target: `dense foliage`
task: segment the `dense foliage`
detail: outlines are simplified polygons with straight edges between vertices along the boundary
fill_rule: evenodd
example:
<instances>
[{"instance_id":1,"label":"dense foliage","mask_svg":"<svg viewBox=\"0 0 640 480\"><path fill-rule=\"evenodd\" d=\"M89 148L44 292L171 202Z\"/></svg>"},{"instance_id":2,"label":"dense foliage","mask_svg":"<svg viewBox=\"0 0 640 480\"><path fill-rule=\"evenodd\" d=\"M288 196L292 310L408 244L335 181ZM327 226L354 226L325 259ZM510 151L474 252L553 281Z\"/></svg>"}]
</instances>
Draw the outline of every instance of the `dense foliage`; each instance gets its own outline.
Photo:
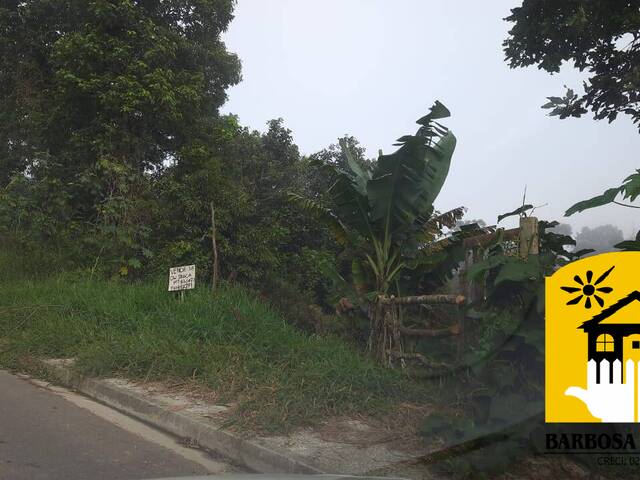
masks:
<instances>
[{"instance_id":1,"label":"dense foliage","mask_svg":"<svg viewBox=\"0 0 640 480\"><path fill-rule=\"evenodd\" d=\"M584 84L584 92L580 95L569 89L564 97L549 97L549 103L543 107L553 109L551 115L579 117L591 109L596 119L607 119L611 122L621 113L629 114L640 129L640 2L636 0L627 1L611 0L524 0L521 6L514 8L506 20L513 24L508 37L503 44L506 58L512 68L534 65L551 73L558 72L563 63L572 62L579 70L588 72L589 78Z\"/></svg>"},{"instance_id":2,"label":"dense foliage","mask_svg":"<svg viewBox=\"0 0 640 480\"><path fill-rule=\"evenodd\" d=\"M327 236L285 198L288 190L303 194L325 186L320 174L301 156L282 120L270 121L264 134L241 127L234 116L221 117L217 111L226 99L225 89L240 80L240 63L220 39L233 17L233 0L148 1L144 0L50 0L4 3L0 7L0 167L0 236L33 253L44 245L61 269L82 268L96 274L138 279L179 263L197 263L200 279L208 279L211 262L211 202L216 211L221 274L224 279L241 281L264 290L298 290L326 307L327 283L318 273L317 258L332 262L334 252Z\"/></svg>"},{"instance_id":3,"label":"dense foliage","mask_svg":"<svg viewBox=\"0 0 640 480\"><path fill-rule=\"evenodd\" d=\"M532 451L532 433L541 424L544 401L544 290L545 276L550 275L558 268L590 251L569 251L564 247L576 244L570 236L552 232L559 223L539 221L540 253L523 258L511 253L508 243L498 231L493 242L485 247L482 261L474 265L468 272L470 277L483 281L486 296L468 307L467 315L474 319L476 335L460 369L453 372L447 380L447 386L456 393L458 408L440 412L427 418L423 426L423 434L442 436L449 448L443 456L458 473L468 472L473 479L481 472L497 472L514 460L516 455ZM524 207L522 214L532 207Z\"/></svg>"},{"instance_id":4,"label":"dense foliage","mask_svg":"<svg viewBox=\"0 0 640 480\"><path fill-rule=\"evenodd\" d=\"M149 207L153 196L150 185L169 164L189 168L214 152L217 110L226 98L225 89L239 81L240 61L226 50L219 37L231 21L233 1L174 1L158 2L121 0L63 1L5 1L0 9L1 40L0 99L2 114L0 118L0 182L5 192L15 192L21 205L12 205L13 209L29 210L29 218L22 218L45 236L41 240L58 244L66 237L109 245L123 257L122 270L139 265L134 259L144 253L149 236Z\"/></svg>"}]
</instances>

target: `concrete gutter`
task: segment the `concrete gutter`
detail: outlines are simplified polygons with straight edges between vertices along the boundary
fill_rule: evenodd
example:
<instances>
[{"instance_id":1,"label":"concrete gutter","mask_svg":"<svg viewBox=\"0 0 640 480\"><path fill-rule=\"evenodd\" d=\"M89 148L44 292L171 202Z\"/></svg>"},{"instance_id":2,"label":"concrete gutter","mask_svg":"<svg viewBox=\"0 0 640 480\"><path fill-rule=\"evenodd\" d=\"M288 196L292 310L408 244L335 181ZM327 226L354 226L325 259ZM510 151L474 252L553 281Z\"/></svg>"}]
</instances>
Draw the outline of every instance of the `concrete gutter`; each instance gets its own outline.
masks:
<instances>
[{"instance_id":1,"label":"concrete gutter","mask_svg":"<svg viewBox=\"0 0 640 480\"><path fill-rule=\"evenodd\" d=\"M143 396L102 380L80 377L63 362L55 361L43 361L43 367L58 382L108 406L176 436L194 441L201 447L220 454L240 465L259 473L318 474L325 472L302 461L211 425L205 423L180 412L173 412L151 401Z\"/></svg>"}]
</instances>

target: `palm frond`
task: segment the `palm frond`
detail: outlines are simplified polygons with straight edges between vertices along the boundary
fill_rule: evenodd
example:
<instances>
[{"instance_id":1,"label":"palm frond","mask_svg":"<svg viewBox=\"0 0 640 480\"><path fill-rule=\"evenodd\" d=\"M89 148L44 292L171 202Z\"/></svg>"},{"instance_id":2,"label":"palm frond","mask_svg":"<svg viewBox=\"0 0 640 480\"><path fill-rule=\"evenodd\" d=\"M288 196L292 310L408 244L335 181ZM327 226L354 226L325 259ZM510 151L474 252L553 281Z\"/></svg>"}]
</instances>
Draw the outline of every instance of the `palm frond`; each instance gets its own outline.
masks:
<instances>
[{"instance_id":1,"label":"palm frond","mask_svg":"<svg viewBox=\"0 0 640 480\"><path fill-rule=\"evenodd\" d=\"M437 212L425 220L418 219L418 221L421 225L422 241L431 241L439 236L444 228L452 229L456 226L458 221L463 217L466 211L466 207L461 206L443 213Z\"/></svg>"},{"instance_id":2,"label":"palm frond","mask_svg":"<svg viewBox=\"0 0 640 480\"><path fill-rule=\"evenodd\" d=\"M330 229L336 240L339 244L345 246L349 243L350 237L348 231L339 219L327 208L320 203L313 199L308 198L292 192L288 192L288 197L290 201L296 204L301 208L312 215L317 219L325 224Z\"/></svg>"}]
</instances>

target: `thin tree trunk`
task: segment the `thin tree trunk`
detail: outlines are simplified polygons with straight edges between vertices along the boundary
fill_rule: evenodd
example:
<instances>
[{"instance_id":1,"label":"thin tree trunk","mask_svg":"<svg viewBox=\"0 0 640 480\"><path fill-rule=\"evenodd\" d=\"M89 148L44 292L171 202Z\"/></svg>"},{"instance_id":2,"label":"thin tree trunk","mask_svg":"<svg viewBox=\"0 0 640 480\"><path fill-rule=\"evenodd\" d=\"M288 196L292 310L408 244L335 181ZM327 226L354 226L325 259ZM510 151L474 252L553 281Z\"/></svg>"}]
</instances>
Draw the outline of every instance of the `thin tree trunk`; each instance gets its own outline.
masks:
<instances>
[{"instance_id":1,"label":"thin tree trunk","mask_svg":"<svg viewBox=\"0 0 640 480\"><path fill-rule=\"evenodd\" d=\"M218 274L218 255L216 239L215 211L213 201L210 204L211 213L212 235L212 248L213 254L212 277L212 292L215 292L217 284Z\"/></svg>"}]
</instances>

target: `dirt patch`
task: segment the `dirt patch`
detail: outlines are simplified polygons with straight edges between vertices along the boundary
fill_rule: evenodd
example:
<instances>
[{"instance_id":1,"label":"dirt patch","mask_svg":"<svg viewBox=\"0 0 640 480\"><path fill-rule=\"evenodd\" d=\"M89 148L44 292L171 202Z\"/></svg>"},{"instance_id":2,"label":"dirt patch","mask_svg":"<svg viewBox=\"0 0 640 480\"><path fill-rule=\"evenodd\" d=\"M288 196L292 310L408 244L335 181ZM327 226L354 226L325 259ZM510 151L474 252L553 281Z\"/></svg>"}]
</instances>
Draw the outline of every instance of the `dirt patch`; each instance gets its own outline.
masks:
<instances>
[{"instance_id":1,"label":"dirt patch","mask_svg":"<svg viewBox=\"0 0 640 480\"><path fill-rule=\"evenodd\" d=\"M425 441L417 434L421 423L433 410L433 405L419 405L408 403L402 403L390 413L380 416L355 415L328 419L313 429L299 429L291 433L313 430L319 439L329 442L347 444L363 448L376 445L393 444L393 449L408 453L425 450ZM222 424L231 417L235 406L233 403L221 404L217 393L197 382L180 380L174 381L138 381L121 378L116 380L147 395L158 398L172 411L186 410ZM252 422L245 422L242 429L245 436L262 435L266 432L246 429ZM226 425L226 429L236 430L233 425Z\"/></svg>"},{"instance_id":2,"label":"dirt patch","mask_svg":"<svg viewBox=\"0 0 640 480\"><path fill-rule=\"evenodd\" d=\"M349 444L362 447L393 443L394 449L408 453L425 450L425 441L418 434L419 427L423 419L433 411L432 405L418 405L407 403L402 403L391 413L380 417L362 416L354 416L328 419L317 430L319 437L327 441Z\"/></svg>"},{"instance_id":3,"label":"dirt patch","mask_svg":"<svg viewBox=\"0 0 640 480\"><path fill-rule=\"evenodd\" d=\"M372 468L378 468L425 455L429 449L417 433L422 419L430 414L432 407L423 405L402 404L392 412L380 417L357 416L330 418L315 427L299 428L285 435L274 435L248 429L244 423L240 429L227 424L235 405L221 405L213 402L218 398L216 394L200 384L181 382L132 381L121 378L112 378L105 381L141 394L170 411L179 412L207 421L219 428L233 431L240 436L304 461L326 472L346 474L362 473Z\"/></svg>"}]
</instances>

